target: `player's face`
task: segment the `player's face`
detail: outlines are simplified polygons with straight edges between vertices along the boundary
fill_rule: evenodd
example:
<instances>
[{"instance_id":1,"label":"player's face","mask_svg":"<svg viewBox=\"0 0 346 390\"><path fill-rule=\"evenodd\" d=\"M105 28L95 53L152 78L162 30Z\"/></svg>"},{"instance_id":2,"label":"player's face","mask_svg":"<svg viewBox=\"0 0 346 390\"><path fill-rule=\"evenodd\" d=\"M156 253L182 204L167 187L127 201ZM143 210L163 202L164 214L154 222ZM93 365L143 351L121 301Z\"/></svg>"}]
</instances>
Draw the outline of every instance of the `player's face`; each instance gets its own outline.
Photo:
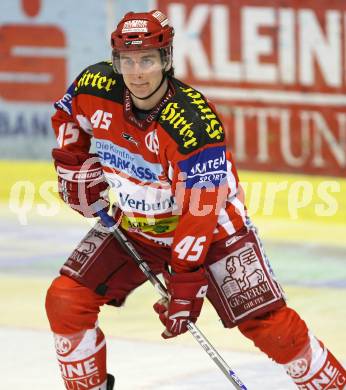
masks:
<instances>
[{"instance_id":1,"label":"player's face","mask_svg":"<svg viewBox=\"0 0 346 390\"><path fill-rule=\"evenodd\" d=\"M162 79L163 64L161 60L159 50L147 50L145 51L132 51L120 53L120 58L119 65L125 84L134 95L141 98L150 95L158 86Z\"/></svg>"}]
</instances>

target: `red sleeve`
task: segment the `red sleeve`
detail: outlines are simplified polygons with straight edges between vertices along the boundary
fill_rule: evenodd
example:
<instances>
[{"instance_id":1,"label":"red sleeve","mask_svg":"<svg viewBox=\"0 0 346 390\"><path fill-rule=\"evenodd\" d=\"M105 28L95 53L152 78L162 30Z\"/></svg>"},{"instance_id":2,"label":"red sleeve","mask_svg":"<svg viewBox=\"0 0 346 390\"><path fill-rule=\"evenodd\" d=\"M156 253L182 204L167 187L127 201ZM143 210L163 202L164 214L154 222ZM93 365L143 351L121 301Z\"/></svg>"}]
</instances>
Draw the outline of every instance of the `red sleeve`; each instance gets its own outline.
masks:
<instances>
[{"instance_id":1,"label":"red sleeve","mask_svg":"<svg viewBox=\"0 0 346 390\"><path fill-rule=\"evenodd\" d=\"M52 118L52 124L59 147L74 152L89 152L91 141L91 135L79 125L78 116L82 117L83 113L78 106L78 96L74 95L75 82L68 89L64 96L54 104L56 111Z\"/></svg>"},{"instance_id":2,"label":"red sleeve","mask_svg":"<svg viewBox=\"0 0 346 390\"><path fill-rule=\"evenodd\" d=\"M172 249L171 267L176 272L187 272L192 270L203 264L216 228L220 208L224 206L229 190L227 183L227 173L226 149L223 144L222 146L209 146L188 157L184 156L184 160L179 160L173 165L174 172L172 186L179 208L177 212L179 215L179 221L175 232Z\"/></svg>"}]
</instances>

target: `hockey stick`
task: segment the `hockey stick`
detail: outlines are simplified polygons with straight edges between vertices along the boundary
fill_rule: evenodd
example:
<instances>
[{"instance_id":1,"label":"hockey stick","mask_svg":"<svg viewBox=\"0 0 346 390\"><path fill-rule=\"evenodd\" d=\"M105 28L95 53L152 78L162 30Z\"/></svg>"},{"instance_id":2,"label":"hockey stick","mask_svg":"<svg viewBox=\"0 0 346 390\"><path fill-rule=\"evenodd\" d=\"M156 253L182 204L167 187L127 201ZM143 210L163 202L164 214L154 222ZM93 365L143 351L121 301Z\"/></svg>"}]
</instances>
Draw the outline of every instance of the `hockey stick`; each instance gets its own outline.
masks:
<instances>
[{"instance_id":1,"label":"hockey stick","mask_svg":"<svg viewBox=\"0 0 346 390\"><path fill-rule=\"evenodd\" d=\"M138 253L131 242L127 238L117 226L113 218L104 211L99 211L98 214L102 221L120 244L133 259L141 270L156 289L162 297L168 298L167 290L160 280ZM247 388L220 355L194 323L188 320L187 324L187 328L200 345L233 385L237 390L247 390Z\"/></svg>"}]
</instances>

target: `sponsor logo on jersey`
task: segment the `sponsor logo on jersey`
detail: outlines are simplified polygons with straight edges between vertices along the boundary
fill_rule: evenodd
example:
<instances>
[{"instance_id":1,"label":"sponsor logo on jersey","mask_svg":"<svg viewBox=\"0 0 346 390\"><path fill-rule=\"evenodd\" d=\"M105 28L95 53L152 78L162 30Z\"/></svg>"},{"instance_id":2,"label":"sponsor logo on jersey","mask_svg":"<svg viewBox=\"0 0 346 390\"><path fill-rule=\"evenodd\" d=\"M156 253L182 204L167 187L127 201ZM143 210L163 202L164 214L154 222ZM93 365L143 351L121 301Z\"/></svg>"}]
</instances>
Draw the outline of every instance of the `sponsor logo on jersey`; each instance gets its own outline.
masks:
<instances>
[{"instance_id":1,"label":"sponsor logo on jersey","mask_svg":"<svg viewBox=\"0 0 346 390\"><path fill-rule=\"evenodd\" d=\"M155 172L151 171L149 167L140 166L129 161L125 160L117 155L109 152L98 152L99 156L106 165L119 170L128 174L133 177L137 178L137 179L151 182L158 181L158 177Z\"/></svg>"},{"instance_id":2,"label":"sponsor logo on jersey","mask_svg":"<svg viewBox=\"0 0 346 390\"><path fill-rule=\"evenodd\" d=\"M185 109L181 108L177 102L169 102L163 110L160 117L160 121L165 122L169 122L169 124L173 126L173 128L177 130L179 135L183 141L183 146L186 150L197 146L197 139L195 133L192 129L194 122L188 122L184 116Z\"/></svg>"},{"instance_id":3,"label":"sponsor logo on jersey","mask_svg":"<svg viewBox=\"0 0 346 390\"><path fill-rule=\"evenodd\" d=\"M116 83L116 80L111 77L108 77L102 74L101 72L93 73L88 70L87 69L78 81L74 91L78 91L81 87L88 87L94 88L98 90L106 90L107 92L111 91L113 87Z\"/></svg>"},{"instance_id":4,"label":"sponsor logo on jersey","mask_svg":"<svg viewBox=\"0 0 346 390\"><path fill-rule=\"evenodd\" d=\"M72 113L72 99L73 93L75 86L73 83L68 89L66 92L66 93L61 99L56 102L55 102L54 106L56 109L60 109L64 110L67 114L71 115Z\"/></svg>"},{"instance_id":5,"label":"sponsor logo on jersey","mask_svg":"<svg viewBox=\"0 0 346 390\"><path fill-rule=\"evenodd\" d=\"M211 147L184 160L178 163L180 170L186 174L186 187L191 188L199 184L203 184L203 186L211 185L218 187L222 181L226 178L227 173L226 171L227 167L225 147Z\"/></svg>"},{"instance_id":6,"label":"sponsor logo on jersey","mask_svg":"<svg viewBox=\"0 0 346 390\"><path fill-rule=\"evenodd\" d=\"M124 132L121 134L123 138L130 142L135 144L138 148L139 144L139 141L138 141L131 135Z\"/></svg>"},{"instance_id":7,"label":"sponsor logo on jersey","mask_svg":"<svg viewBox=\"0 0 346 390\"><path fill-rule=\"evenodd\" d=\"M147 201L144 199L139 200L131 198L129 194L124 194L119 191L118 196L119 204L121 208L128 207L139 212L146 212L168 211L172 209L175 203L173 195L168 198L163 199L162 201L154 202Z\"/></svg>"},{"instance_id":8,"label":"sponsor logo on jersey","mask_svg":"<svg viewBox=\"0 0 346 390\"><path fill-rule=\"evenodd\" d=\"M145 217L129 217L124 214L121 221L121 226L126 230L130 231L143 232L155 234L159 234L166 233L174 231L177 225L178 221L178 216L174 216L166 218L160 219L151 218Z\"/></svg>"},{"instance_id":9,"label":"sponsor logo on jersey","mask_svg":"<svg viewBox=\"0 0 346 390\"><path fill-rule=\"evenodd\" d=\"M156 130L153 130L146 135L145 139L145 143L148 150L153 153L158 154L159 150L159 141L157 135Z\"/></svg>"},{"instance_id":10,"label":"sponsor logo on jersey","mask_svg":"<svg viewBox=\"0 0 346 390\"><path fill-rule=\"evenodd\" d=\"M187 95L191 99L191 103L197 107L201 115L200 118L205 122L206 126L205 130L209 138L221 141L224 139L224 132L221 124L217 117L200 93L190 87L186 88L180 87L183 93Z\"/></svg>"},{"instance_id":11,"label":"sponsor logo on jersey","mask_svg":"<svg viewBox=\"0 0 346 390\"><path fill-rule=\"evenodd\" d=\"M95 145L97 150L98 155L101 160L102 164L108 167L117 169L119 171L134 178L141 180L141 181L156 182L160 180L162 173L162 166L158 163L151 163L145 160L142 155L133 153L124 148L113 144L112 142L104 140L98 140Z\"/></svg>"}]
</instances>

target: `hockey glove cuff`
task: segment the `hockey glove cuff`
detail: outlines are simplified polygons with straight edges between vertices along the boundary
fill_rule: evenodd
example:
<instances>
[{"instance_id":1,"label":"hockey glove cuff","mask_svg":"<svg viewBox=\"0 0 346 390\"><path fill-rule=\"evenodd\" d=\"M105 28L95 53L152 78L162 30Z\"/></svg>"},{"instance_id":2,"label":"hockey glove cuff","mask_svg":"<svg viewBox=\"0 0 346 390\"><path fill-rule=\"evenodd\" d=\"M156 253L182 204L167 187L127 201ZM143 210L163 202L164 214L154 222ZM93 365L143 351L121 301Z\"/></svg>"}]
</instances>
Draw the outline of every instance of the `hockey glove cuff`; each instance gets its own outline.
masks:
<instances>
[{"instance_id":1,"label":"hockey glove cuff","mask_svg":"<svg viewBox=\"0 0 346 390\"><path fill-rule=\"evenodd\" d=\"M52 151L52 156L54 160L55 168L58 175L58 188L61 199L77 212L88 218L97 216L97 211L104 210L108 210L109 206L108 195L108 190L109 186L104 177L101 165L96 154L82 153L74 153L62 149L54 148Z\"/></svg>"},{"instance_id":2,"label":"hockey glove cuff","mask_svg":"<svg viewBox=\"0 0 346 390\"><path fill-rule=\"evenodd\" d=\"M156 302L153 307L156 313L158 313L161 321L166 328L162 335L164 339L174 337L187 331L187 321L191 321L195 323L201 311L204 299L206 295L208 287L208 281L202 268L197 271L185 273L179 273L172 275L164 272L164 275L170 299L163 298Z\"/></svg>"}]
</instances>

